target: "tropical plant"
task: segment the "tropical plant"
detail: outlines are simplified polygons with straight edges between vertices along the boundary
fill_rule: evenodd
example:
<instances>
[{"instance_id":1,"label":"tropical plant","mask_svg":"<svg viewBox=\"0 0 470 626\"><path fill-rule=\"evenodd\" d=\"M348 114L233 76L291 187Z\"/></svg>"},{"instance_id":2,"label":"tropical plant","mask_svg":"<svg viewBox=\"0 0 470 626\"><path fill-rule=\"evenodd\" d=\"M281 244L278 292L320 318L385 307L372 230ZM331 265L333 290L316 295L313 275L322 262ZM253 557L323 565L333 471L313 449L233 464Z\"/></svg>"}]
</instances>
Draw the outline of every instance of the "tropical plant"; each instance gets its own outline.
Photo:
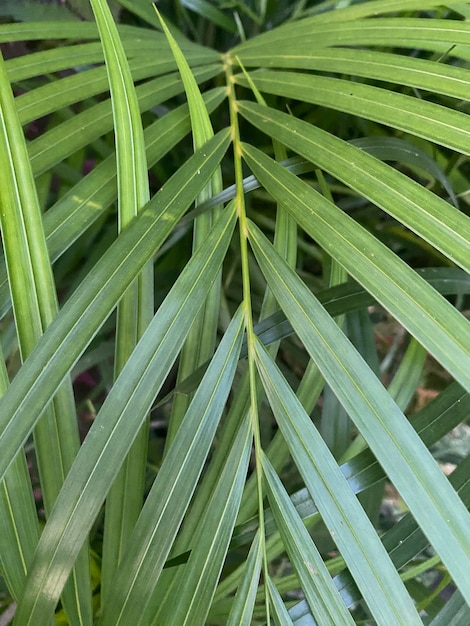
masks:
<instances>
[{"instance_id":1,"label":"tropical plant","mask_svg":"<svg viewBox=\"0 0 470 626\"><path fill-rule=\"evenodd\" d=\"M470 288L470 222L467 215L470 69L470 10L467 3L400 0L299 2L233 1L161 3L162 18L146 0L120 0L112 15L105 0L90 0L96 23L80 21L80 2L68 3L67 20L47 21L54 4L41 5L41 22L5 22L0 25L1 43L28 42L27 54L0 61L0 219L4 255L0 266L1 354L0 363L0 556L4 606L16 603L15 626L61 623L91 625L303 624L470 624L470 456L465 454L449 478L432 456L432 446L468 417L470 402L470 324L465 314ZM404 511L387 530L378 519L385 483L395 487ZM413 398L428 376L430 364L437 364L441 383L433 401L413 412ZM376 336L379 320L395 329L381 348ZM17 3L17 20L28 2Z\"/></svg>"}]
</instances>

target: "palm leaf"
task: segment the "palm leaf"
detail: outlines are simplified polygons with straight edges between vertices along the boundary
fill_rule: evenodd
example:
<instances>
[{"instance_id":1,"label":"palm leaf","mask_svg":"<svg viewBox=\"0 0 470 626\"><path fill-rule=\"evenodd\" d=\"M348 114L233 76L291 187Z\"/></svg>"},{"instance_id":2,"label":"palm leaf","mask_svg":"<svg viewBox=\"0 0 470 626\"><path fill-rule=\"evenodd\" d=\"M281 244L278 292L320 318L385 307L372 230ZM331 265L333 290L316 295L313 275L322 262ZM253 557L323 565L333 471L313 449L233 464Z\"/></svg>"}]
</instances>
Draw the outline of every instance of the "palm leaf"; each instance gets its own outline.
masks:
<instances>
[{"instance_id":1,"label":"palm leaf","mask_svg":"<svg viewBox=\"0 0 470 626\"><path fill-rule=\"evenodd\" d=\"M23 442L62 379L65 371L71 368L116 304L126 286L131 283L145 263L164 241L177 221L205 184L228 146L228 132L216 136L203 150L194 155L152 200L100 260L78 291L74 295L41 340L39 346L0 400L0 438L4 452L1 458L2 467L0 473L2 477ZM76 333L81 327L81 340L79 346Z\"/></svg>"},{"instance_id":2,"label":"palm leaf","mask_svg":"<svg viewBox=\"0 0 470 626\"><path fill-rule=\"evenodd\" d=\"M468 567L468 550L465 528L468 523L468 512L454 492L415 432L375 377L331 319L316 301L311 293L275 254L267 241L251 226L251 241L258 259L276 296L288 314L296 331L324 374L325 378L359 429L390 478L395 484L434 546L448 567L461 591L465 596L468 581L465 572ZM455 560L456 550L462 558L460 565ZM341 352L341 365L334 363ZM367 397L362 391L367 380ZM449 537L443 542L443 533L448 533ZM449 551L450 543L455 541L455 547ZM429 506L429 513L423 513Z\"/></svg>"},{"instance_id":3,"label":"palm leaf","mask_svg":"<svg viewBox=\"0 0 470 626\"><path fill-rule=\"evenodd\" d=\"M470 403L469 301L470 231L467 207L469 12L464 3L423 0L232 2L197 0L159 4L160 15L146 0L118 0L113 19L104 0L91 0L97 23L75 21L0 24L1 49L16 56L0 66L0 199L3 255L0 261L0 573L17 610L15 624L208 624L403 623L466 624L470 597L469 481L470 457L465 448L453 448L457 469L447 478L438 464L440 446L465 429ZM397 488L404 515L386 530L379 513L386 482ZM46 519L33 499L37 457ZM440 393L423 409L415 407L433 388ZM456 589L450 602L440 592L447 583ZM69 380L78 375L74 401ZM84 442L79 448L76 413Z\"/></svg>"},{"instance_id":4,"label":"palm leaf","mask_svg":"<svg viewBox=\"0 0 470 626\"><path fill-rule=\"evenodd\" d=\"M204 246L188 265L154 318L120 375L112 393L108 397L95 421L87 440L88 444L80 449L53 515L49 524L42 534L30 572L27 587L17 611L18 624L33 624L46 615L52 615L58 596L81 546L126 455L129 450L148 411L179 351L193 319L194 308L202 304L206 286L213 282L231 237L234 224L234 211L225 214L213 229ZM95 512L84 519L81 513L82 507ZM55 593L42 594L46 582ZM117 605L114 601L106 606L115 611ZM171 487L172 482L168 481L164 486Z\"/></svg>"},{"instance_id":5,"label":"palm leaf","mask_svg":"<svg viewBox=\"0 0 470 626\"><path fill-rule=\"evenodd\" d=\"M5 176L0 199L2 206L0 224L21 356L23 360L29 355L58 310L54 280L50 266L42 224L40 207L27 154L26 144L15 108L12 91L6 79L4 64L0 55L0 81L2 85L0 101L0 116L3 129L0 146L0 165ZM59 389L48 408L36 425L34 439L42 492L46 514L50 512L79 446L79 441L71 382L68 378ZM8 520L8 531L15 533L19 560L15 568L18 575L28 567L31 555L31 540L37 536L37 522L32 518L31 496L27 497L30 485L24 463L23 451L15 462L11 476L4 485L3 497L4 511ZM63 601L73 623L90 623L92 618L88 555L86 548L82 553L64 595ZM24 493L23 514L29 521L19 524L17 508L8 504L8 492L13 486Z\"/></svg>"},{"instance_id":6,"label":"palm leaf","mask_svg":"<svg viewBox=\"0 0 470 626\"><path fill-rule=\"evenodd\" d=\"M207 456L211 442L219 421L229 386L225 383L233 378L242 335L242 317L239 313L235 318L209 368L205 379L209 384L196 393L185 417L186 424L191 423L191 429L180 428L172 445L179 463L175 463L171 455L167 455L168 460L163 466L147 500L132 538L132 542L116 578L116 589L122 588L123 593L119 595L120 601L108 605L102 616L102 624L125 622L126 615L135 614L138 605L141 619L145 619L145 610L149 611L148 620L158 612L158 598L152 598L153 591L177 530L191 497ZM160 524L164 527L167 516L171 521L175 533L157 533ZM135 573L131 579L128 575L129 567ZM191 582L196 584L198 579L194 577Z\"/></svg>"},{"instance_id":7,"label":"palm leaf","mask_svg":"<svg viewBox=\"0 0 470 626\"><path fill-rule=\"evenodd\" d=\"M377 620L385 622L395 619L394 613L399 610L402 618L406 612L406 620L410 623L419 623L419 618L379 540L373 533L363 510L353 495L321 437L315 432L301 406L259 344L257 354L260 374L276 418L298 467L327 524L328 528L346 561L367 603ZM309 591L311 607L321 620L332 619L349 623L340 598L328 600L325 607L318 605L327 590ZM297 553L293 561L302 579L308 580L317 566L312 549L310 573L301 561L306 549L295 548ZM350 519L362 519L360 523L352 525ZM334 608L339 611L333 616L327 612ZM375 567L383 573L378 577ZM292 539L286 546L289 552ZM304 544L307 540L307 535L303 534ZM387 585L380 582L387 579ZM330 584L330 594L334 591Z\"/></svg>"},{"instance_id":8,"label":"palm leaf","mask_svg":"<svg viewBox=\"0 0 470 626\"><path fill-rule=\"evenodd\" d=\"M244 150L246 160L258 178L277 199L282 200L301 226L347 269L348 273L357 280L381 302L466 388L470 390L470 379L468 375L470 362L466 337L469 325L467 320L447 302L420 280L417 274L411 270L382 244L331 203L326 200L302 181L285 170L258 150L247 145ZM432 309L434 319L429 318L426 313ZM448 349L452 342L454 347L451 354Z\"/></svg>"}]
</instances>

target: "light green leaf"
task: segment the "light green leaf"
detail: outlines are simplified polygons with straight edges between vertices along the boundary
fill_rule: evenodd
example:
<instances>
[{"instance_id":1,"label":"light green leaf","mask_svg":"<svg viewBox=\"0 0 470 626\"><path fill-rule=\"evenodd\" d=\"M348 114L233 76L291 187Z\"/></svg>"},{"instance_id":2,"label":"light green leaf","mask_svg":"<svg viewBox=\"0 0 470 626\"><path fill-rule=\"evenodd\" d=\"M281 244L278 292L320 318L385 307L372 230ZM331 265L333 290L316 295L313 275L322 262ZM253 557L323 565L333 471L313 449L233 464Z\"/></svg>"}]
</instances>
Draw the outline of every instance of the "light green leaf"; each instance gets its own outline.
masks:
<instances>
[{"instance_id":1,"label":"light green leaf","mask_svg":"<svg viewBox=\"0 0 470 626\"><path fill-rule=\"evenodd\" d=\"M330 173L392 215L468 271L470 271L470 220L450 205L407 177L366 153L320 129L299 120L292 120L291 116L273 110L267 111L255 104L239 103L240 111L251 121L267 133L275 133L278 138L320 167Z\"/></svg>"},{"instance_id":2,"label":"light green leaf","mask_svg":"<svg viewBox=\"0 0 470 626\"><path fill-rule=\"evenodd\" d=\"M272 43L259 47L252 53L244 53L243 49L239 50L237 57L246 66L280 68L290 68L337 73L343 76L349 74L388 82L393 81L399 84L437 93L460 99L465 99L466 88L469 78L469 70L446 64L441 64L434 61L419 59L394 53L380 52L373 50L331 48L327 47L307 48L303 39L297 37L288 41L276 41L274 52Z\"/></svg>"},{"instance_id":3,"label":"light green leaf","mask_svg":"<svg viewBox=\"0 0 470 626\"><path fill-rule=\"evenodd\" d=\"M21 453L14 461L5 478L0 484L0 515L2 520L0 538L0 572L6 583L9 592L17 603L24 587L28 567L31 562L39 537L39 528L25 456ZM2 350L0 344L0 397L8 387L9 381Z\"/></svg>"},{"instance_id":4,"label":"light green leaf","mask_svg":"<svg viewBox=\"0 0 470 626\"><path fill-rule=\"evenodd\" d=\"M301 583L301 588L314 615L320 623L349 624L354 624L354 621L346 608L316 547L297 513L284 488L268 459L264 457L263 464L266 480L268 496L272 511L292 565L295 569ZM392 619L391 613L388 619Z\"/></svg>"},{"instance_id":5,"label":"light green leaf","mask_svg":"<svg viewBox=\"0 0 470 626\"><path fill-rule=\"evenodd\" d=\"M51 261L54 262L96 221L115 199L117 194L115 160L115 156L111 155L101 163L75 185L44 214L43 223ZM152 166L189 132L190 124L186 105L182 105L145 129L144 136L146 145L148 167ZM5 265L0 263L0 316L8 310L8 288ZM224 90L216 89L204 94L208 110L213 111L224 98Z\"/></svg>"},{"instance_id":6,"label":"light green leaf","mask_svg":"<svg viewBox=\"0 0 470 626\"><path fill-rule=\"evenodd\" d=\"M308 233L386 308L466 388L470 390L470 352L467 339L470 327L469 322L453 307L424 282L415 272L369 233L333 204L329 202L304 182L288 172L261 152L250 146L244 146L245 159L258 178L277 200L282 202L304 230ZM428 314L432 310L432 319Z\"/></svg>"},{"instance_id":7,"label":"light green leaf","mask_svg":"<svg viewBox=\"0 0 470 626\"><path fill-rule=\"evenodd\" d=\"M169 234L178 220L206 183L228 147L229 137L228 132L222 132L183 165L103 256L51 325L0 401L0 479L5 472L67 371L71 369L83 351L110 313L121 296L123 291L132 281Z\"/></svg>"},{"instance_id":8,"label":"light green leaf","mask_svg":"<svg viewBox=\"0 0 470 626\"><path fill-rule=\"evenodd\" d=\"M193 319L193 314L202 304L206 290L210 287L219 269L232 235L235 214L233 210L224 214L214 227L206 241L182 273L150 324L107 398L78 454L41 538L29 576L25 593L18 607L16 620L19 626L35 624L46 615L52 615L56 602L77 554L130 447L153 401L176 358ZM116 606L115 599L107 607ZM85 517L80 513L84 510L88 511Z\"/></svg>"},{"instance_id":9,"label":"light green leaf","mask_svg":"<svg viewBox=\"0 0 470 626\"><path fill-rule=\"evenodd\" d=\"M152 626L156 626L160 623L173 622L182 626L204 626L207 622L207 616L229 545L236 519L247 473L252 444L252 431L249 419L244 418L232 446L223 466L204 514L194 532L193 544L187 566L186 575L178 577L167 603L162 608L167 610L162 615L158 610L158 597L153 600L153 608L149 604L147 617L152 619ZM125 624L125 621L115 622L110 620L102 624L106 626L116 623Z\"/></svg>"},{"instance_id":10,"label":"light green leaf","mask_svg":"<svg viewBox=\"0 0 470 626\"><path fill-rule=\"evenodd\" d=\"M460 44L458 54L469 55L467 50L470 25L460 20L445 20L422 18L390 17L374 17L374 19L352 19L352 12L345 20L347 12L345 10L329 12L322 15L291 23L264 33L234 48L230 54L241 56L243 63L246 52L253 56L258 50L262 53L266 46L270 44L275 52L277 44L283 50L288 42L294 41L295 48L303 44L305 49L317 49L344 46L367 46L413 48L448 51L450 47ZM386 13L385 3L379 1L362 3L363 7L353 7L374 15L374 6ZM436 2L422 2L421 7L426 4L428 9L437 6ZM408 3L411 11L411 3L402 0L401 9Z\"/></svg>"},{"instance_id":11,"label":"light green leaf","mask_svg":"<svg viewBox=\"0 0 470 626\"><path fill-rule=\"evenodd\" d=\"M280 259L264 236L250 223L250 241L269 284L307 350L322 372L326 380L356 425L392 482L393 482L450 572L463 595L470 597L470 585L466 573L470 565L470 540L468 536L469 514L414 430L370 369L315 298L293 271Z\"/></svg>"},{"instance_id":12,"label":"light green leaf","mask_svg":"<svg viewBox=\"0 0 470 626\"><path fill-rule=\"evenodd\" d=\"M381 14L394 13L397 11L417 11L426 9L430 10L438 6L442 6L435 0L370 0L367 2L356 4L350 0L333 0L327 10L323 9L318 15L315 15L315 21L320 24L326 22L339 22L356 20L363 17L376 17ZM317 13L316 7L310 12Z\"/></svg>"},{"instance_id":13,"label":"light green leaf","mask_svg":"<svg viewBox=\"0 0 470 626\"><path fill-rule=\"evenodd\" d=\"M87 74L81 78L85 82L90 78L104 75L105 68L91 70L88 66L104 62L103 49L100 41L75 45L74 44L40 51L7 60L6 64L8 75L11 82L22 81L26 79L71 68L75 70L80 69L87 70ZM160 69L167 67L175 70L175 64L163 34L154 31L134 30L132 37L125 37L126 30L118 26L132 72L145 72L141 77L145 77L150 67L154 67L154 74L158 74ZM213 63L219 61L219 55L215 51L195 45L185 40L182 44L187 55L188 62L194 67ZM58 82L63 85L72 84L80 81L80 74L76 76L62 79ZM31 95L23 94L19 98L32 98L37 100L36 94L40 93L43 87L38 87L31 90ZM147 36L150 32L151 37Z\"/></svg>"},{"instance_id":14,"label":"light green leaf","mask_svg":"<svg viewBox=\"0 0 470 626\"><path fill-rule=\"evenodd\" d=\"M143 618L146 608L154 616L162 598L152 602L152 593L193 493L207 456L228 394L238 358L243 330L242 316L239 312L234 318L221 343L201 385L196 393L179 431L164 461L141 514L127 552L115 580L115 589L123 589L121 594L105 607L101 623L116 624L126 619L126 615L138 614ZM129 571L134 573L129 578Z\"/></svg>"},{"instance_id":15,"label":"light green leaf","mask_svg":"<svg viewBox=\"0 0 470 626\"><path fill-rule=\"evenodd\" d=\"M138 102L129 65L111 13L107 3L102 0L90 0L98 27L103 48L111 97L115 133L118 192L118 234L125 229L149 200L148 174L143 131ZM118 565L143 503L146 466L145 462L148 445L148 424L144 422L108 495L106 504L101 573L101 603L105 603L111 593L110 581ZM114 364L116 378L124 367L153 316L153 263L149 260L135 280L128 288L118 303L116 329L115 359Z\"/></svg>"},{"instance_id":16,"label":"light green leaf","mask_svg":"<svg viewBox=\"0 0 470 626\"><path fill-rule=\"evenodd\" d=\"M180 358L178 373L178 380L186 379L191 374L212 355L215 343L220 307L220 276L207 296L205 305L188 336ZM209 115L195 78L182 51L157 10L163 31L167 38L178 67L184 86L190 115L194 149L199 149L214 135ZM166 445L169 446L179 427L189 403L191 397L179 395L175 397L169 422L169 428ZM205 213L197 218L194 223L193 236L193 251L197 250L204 241L218 212L216 209L209 213ZM221 169L217 168L209 184L201 192L196 200L196 207L223 189Z\"/></svg>"},{"instance_id":17,"label":"light green leaf","mask_svg":"<svg viewBox=\"0 0 470 626\"><path fill-rule=\"evenodd\" d=\"M105 101L87 109L48 131L30 143L29 148L30 162L36 176L42 173L55 165L79 149L93 141L113 128L113 121L110 101ZM136 88L140 110L144 111L181 92L182 84L178 77L172 74L144 83ZM212 77L221 70L217 65L194 71L199 80L206 80Z\"/></svg>"},{"instance_id":18,"label":"light green leaf","mask_svg":"<svg viewBox=\"0 0 470 626\"><path fill-rule=\"evenodd\" d=\"M55 111L59 111L68 106L107 91L109 85L105 67L99 67L80 72L39 87L17 97L16 101L20 118L23 125ZM160 49L150 50L149 53L159 54L159 60L150 62L148 57L139 57L135 59L130 59L129 66L132 72L132 76L135 81L157 76L175 70L175 62L170 58L164 58L165 49L162 45Z\"/></svg>"},{"instance_id":19,"label":"light green leaf","mask_svg":"<svg viewBox=\"0 0 470 626\"><path fill-rule=\"evenodd\" d=\"M427 354L426 351L417 341L412 338L397 370L388 388L389 393L402 411L406 411L423 375L423 371Z\"/></svg>"},{"instance_id":20,"label":"light green leaf","mask_svg":"<svg viewBox=\"0 0 470 626\"><path fill-rule=\"evenodd\" d=\"M270 403L285 440L310 493L314 499L331 535L347 564L366 602L378 622L393 623L401 618L410 624L420 623L417 613L374 529L340 471L327 447L285 380L260 343L256 344L257 366ZM342 334L335 323L331 320L337 333ZM319 610L318 599L312 610ZM323 609L327 611L330 606L329 601ZM343 620L347 619L343 610ZM298 562L296 569L302 567ZM272 289L277 297L277 290ZM296 554L298 561L300 552Z\"/></svg>"},{"instance_id":21,"label":"light green leaf","mask_svg":"<svg viewBox=\"0 0 470 626\"><path fill-rule=\"evenodd\" d=\"M292 626L293 623L278 590L275 585L270 576L267 581L267 586L271 600L271 604L273 612L273 616L276 626Z\"/></svg>"},{"instance_id":22,"label":"light green leaf","mask_svg":"<svg viewBox=\"0 0 470 626\"><path fill-rule=\"evenodd\" d=\"M3 59L0 54L0 167L4 177L0 192L0 222L11 296L21 357L23 362L32 351L47 327L51 323L58 311L56 292L42 225L41 211L27 152L26 142L18 118L10 85L7 80ZM79 446L79 440L72 386L69 378L62 385L37 424L34 433L36 455L46 515L50 512ZM82 553L64 594L63 601L73 624L90 624L92 617L87 548ZM31 492L31 485L24 467L24 459L19 458L15 463L11 477L5 484L6 490L14 486L25 492L24 513L27 521L19 525L16 543L25 544L18 549L25 552L26 560L21 565L25 569L29 564L31 538L24 535L38 536L37 520L32 517L31 500L28 504L26 493ZM8 505L8 494L4 491L4 503L7 507L6 513L11 524L18 512L15 506Z\"/></svg>"},{"instance_id":23,"label":"light green leaf","mask_svg":"<svg viewBox=\"0 0 470 626\"><path fill-rule=\"evenodd\" d=\"M300 73L265 70L259 70L251 75L258 89L263 92L279 95L288 98L298 98L302 93L302 101L345 112L381 123L410 133L469 155L470 120L469 116L457 110L420 99L361 83L335 78ZM246 85L246 79L239 77L236 82Z\"/></svg>"},{"instance_id":24,"label":"light green leaf","mask_svg":"<svg viewBox=\"0 0 470 626\"><path fill-rule=\"evenodd\" d=\"M258 529L252 544L244 565L244 574L241 582L237 590L233 604L228 617L227 626L248 626L252 623L253 613L260 577L263 555L263 548L261 540L261 535Z\"/></svg>"}]
</instances>

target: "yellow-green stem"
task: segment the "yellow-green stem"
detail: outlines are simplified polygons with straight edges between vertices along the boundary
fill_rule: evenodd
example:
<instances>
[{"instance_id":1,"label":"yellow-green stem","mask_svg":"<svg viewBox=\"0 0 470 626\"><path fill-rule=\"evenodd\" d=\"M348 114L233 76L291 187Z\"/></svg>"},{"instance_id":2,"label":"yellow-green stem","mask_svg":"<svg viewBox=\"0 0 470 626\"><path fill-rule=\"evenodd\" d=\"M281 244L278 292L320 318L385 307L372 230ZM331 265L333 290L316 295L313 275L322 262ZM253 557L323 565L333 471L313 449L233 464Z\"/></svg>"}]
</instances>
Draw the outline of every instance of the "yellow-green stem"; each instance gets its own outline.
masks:
<instances>
[{"instance_id":1,"label":"yellow-green stem","mask_svg":"<svg viewBox=\"0 0 470 626\"><path fill-rule=\"evenodd\" d=\"M231 126L233 134L234 166L236 189L236 205L239 223L240 247L245 325L247 340L247 351L250 385L250 418L252 426L255 455L255 468L258 496L258 515L261 541L263 548L263 563L264 579L268 580L268 564L265 555L265 545L263 497L263 475L261 457L261 445L258 414L258 406L256 388L256 370L254 340L253 319L252 315L247 232L247 220L243 184L242 155L236 104L235 88L233 78L231 61L227 58L225 68L227 79ZM265 589L266 612L267 624L270 620L269 612L269 596Z\"/></svg>"}]
</instances>

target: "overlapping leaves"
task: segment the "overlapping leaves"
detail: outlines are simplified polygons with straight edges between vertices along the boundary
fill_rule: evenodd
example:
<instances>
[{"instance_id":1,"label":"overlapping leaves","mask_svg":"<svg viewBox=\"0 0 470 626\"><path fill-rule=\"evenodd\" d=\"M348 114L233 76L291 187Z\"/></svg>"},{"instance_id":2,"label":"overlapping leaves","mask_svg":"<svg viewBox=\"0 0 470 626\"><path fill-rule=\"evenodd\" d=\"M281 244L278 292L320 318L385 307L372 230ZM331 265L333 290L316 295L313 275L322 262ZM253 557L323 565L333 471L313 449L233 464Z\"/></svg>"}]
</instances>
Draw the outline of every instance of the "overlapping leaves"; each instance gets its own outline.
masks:
<instances>
[{"instance_id":1,"label":"overlapping leaves","mask_svg":"<svg viewBox=\"0 0 470 626\"><path fill-rule=\"evenodd\" d=\"M386 162L386 141L381 152L341 135L343 114L377 136L419 142L411 166L425 169L448 194L452 184L467 184L456 162L468 153L469 117L457 101L466 99L470 79L462 61L468 57L469 25L443 10L419 15L438 6L436 2L376 0L327 11L332 3L298 11L310 16L248 39L222 57L217 52L189 43L175 29L170 50L161 31L132 27L110 28L110 16L101 16L100 30L92 24L0 25L3 40L62 38L71 43L10 61L6 67L12 84L75 66L82 70L16 97L19 120L26 125L38 115L53 115L55 126L31 143L22 158L41 186L48 175L66 171L65 161L91 146L101 162L86 178L71 183L37 228L53 262L58 262L73 242L101 224L110 204L119 196L121 219L130 208L121 229L46 330L0 398L0 476L4 477L60 385L127 292L131 324L138 322L128 288L165 243L187 261L142 338L132 346L75 460L38 543L22 598L16 581L17 625L36 624L51 618L70 571L130 446L178 357L183 366L172 396L171 435L162 463L111 583L118 596L110 602L103 598L99 624L264 623L269 605L277 623L301 623L306 614L321 624L355 622L349 609L360 598L378 624L421 623L412 599L397 570L431 543L459 592L445 610L434 609L435 623L466 623L465 603L470 604L470 545L466 459L449 482L430 455L428 446L465 416L470 388L469 322L447 296L456 293L461 304L469 290L470 227L468 215ZM388 391L379 380L369 359L373 341L353 346L336 316L360 310L364 322L367 305L380 303L414 338ZM431 269L418 273L332 199L329 187L385 215L446 263L433 278ZM332 400L354 424L362 451L341 465L333 456L309 414L326 381ZM386 476L394 483L412 513L379 540L355 494L374 487ZM412 423L402 413L421 375L427 350L456 382ZM186 154L150 202L147 197L147 167L166 172L164 158L192 129L195 154ZM264 451L255 454L266 482L260 497L249 478L251 442L260 417L270 419L264 403L273 411L277 435L267 432ZM294 334L309 355L291 378L276 355L279 341ZM186 8L233 35L243 22L206 3L184 3ZM337 571L306 530L322 518L344 562ZM314 294L315 275L289 267L299 250L324 264L323 289ZM19 293L8 265L0 267L0 310L6 315L10 306L9 288L17 313ZM233 163L227 151L231 142L255 180L237 175L237 188L221 192L220 171L233 183ZM198 204L193 251L183 247L176 231L194 201ZM272 563L285 553L294 569L291 577L264 570L266 587L259 581L263 563ZM281 468L290 454L302 489L293 495ZM138 109L151 118L164 102L169 111L140 135ZM143 3L121 3L156 27L160 23ZM259 25L272 9L264 2L243 14ZM349 277L347 283L331 288L327 268L332 265ZM253 258L233 235L237 216L252 249ZM245 299L233 280L241 265L253 269L244 279ZM104 135L115 126L118 138L118 163ZM306 600L292 609L286 593L300 587ZM6 154L10 145L8 111L1 110ZM8 255L15 246L11 232L4 226L2 236ZM259 294L269 315L256 326ZM287 149L300 158L280 165L266 153L285 159ZM244 100L226 99L225 79ZM104 67L85 68L106 58L112 69L107 80ZM218 89L196 88L217 75ZM98 101L110 82L114 101ZM71 623L90 623L89 617L70 614ZM263 192L240 201L245 191L261 187ZM251 518L257 507L267 505L266 516ZM187 91L189 108L173 99ZM300 175L321 169L315 182ZM296 396L287 380L301 379ZM247 142L238 144L237 124ZM250 378L245 372L245 356L250 360ZM220 103L231 108L217 117ZM265 237L273 229L274 247ZM416 15L387 15L406 10Z\"/></svg>"}]
</instances>

